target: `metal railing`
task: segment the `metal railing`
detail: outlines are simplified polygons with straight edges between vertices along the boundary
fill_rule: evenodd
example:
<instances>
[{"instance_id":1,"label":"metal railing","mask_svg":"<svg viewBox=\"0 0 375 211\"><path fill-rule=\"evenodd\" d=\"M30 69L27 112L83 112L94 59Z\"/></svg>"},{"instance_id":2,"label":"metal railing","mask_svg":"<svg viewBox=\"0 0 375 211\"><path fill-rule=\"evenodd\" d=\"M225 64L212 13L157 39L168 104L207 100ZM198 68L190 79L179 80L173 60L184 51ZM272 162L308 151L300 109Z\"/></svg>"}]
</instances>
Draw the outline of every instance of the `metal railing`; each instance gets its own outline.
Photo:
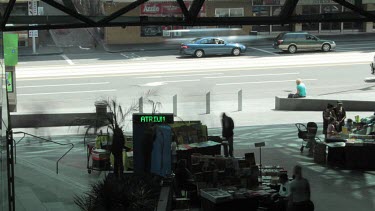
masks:
<instances>
[{"instance_id":1,"label":"metal railing","mask_svg":"<svg viewBox=\"0 0 375 211\"><path fill-rule=\"evenodd\" d=\"M22 141L26 136L27 135L38 139L43 140L47 142L50 142L59 145L64 146L71 145L71 146L56 162L56 174L58 174L58 165L61 159L65 157L74 147L74 144L72 143L64 143L66 144L56 142L48 139L31 134L25 132L19 131L18 132L14 132L14 134L23 134L23 136L17 143L13 138L13 140L15 144L15 164L16 162L16 153L17 155L16 145Z\"/></svg>"}]
</instances>

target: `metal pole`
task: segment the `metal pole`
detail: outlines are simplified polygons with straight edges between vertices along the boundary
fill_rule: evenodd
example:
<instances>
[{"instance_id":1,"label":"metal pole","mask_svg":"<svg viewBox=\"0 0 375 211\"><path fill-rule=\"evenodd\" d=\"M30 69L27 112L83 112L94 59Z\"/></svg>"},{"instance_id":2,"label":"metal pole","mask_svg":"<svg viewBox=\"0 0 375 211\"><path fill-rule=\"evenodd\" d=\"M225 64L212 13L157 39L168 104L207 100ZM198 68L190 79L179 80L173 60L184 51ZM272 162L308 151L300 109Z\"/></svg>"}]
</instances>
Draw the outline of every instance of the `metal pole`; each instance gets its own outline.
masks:
<instances>
[{"instance_id":1,"label":"metal pole","mask_svg":"<svg viewBox=\"0 0 375 211\"><path fill-rule=\"evenodd\" d=\"M177 115L177 94L173 96L173 113L176 118Z\"/></svg>"},{"instance_id":2,"label":"metal pole","mask_svg":"<svg viewBox=\"0 0 375 211\"><path fill-rule=\"evenodd\" d=\"M142 97L140 98L139 99L139 113L143 113L143 97Z\"/></svg>"},{"instance_id":3,"label":"metal pole","mask_svg":"<svg viewBox=\"0 0 375 211\"><path fill-rule=\"evenodd\" d=\"M33 30L31 32L32 36L32 40L33 54L36 54L36 36L35 38L36 33L35 32L37 31ZM37 2L34 1L36 0L32 0L32 15L34 16L38 15L37 10Z\"/></svg>"},{"instance_id":4,"label":"metal pole","mask_svg":"<svg viewBox=\"0 0 375 211\"><path fill-rule=\"evenodd\" d=\"M32 36L33 34L32 39L33 54L36 54L36 40L34 32L32 32Z\"/></svg>"},{"instance_id":5,"label":"metal pole","mask_svg":"<svg viewBox=\"0 0 375 211\"><path fill-rule=\"evenodd\" d=\"M206 114L210 114L210 93L209 91L206 95Z\"/></svg>"},{"instance_id":6,"label":"metal pole","mask_svg":"<svg viewBox=\"0 0 375 211\"><path fill-rule=\"evenodd\" d=\"M260 177L261 185L263 181L262 174L262 165L261 156L262 158L261 151L261 147L259 148L260 150L260 170L259 168L260 172Z\"/></svg>"},{"instance_id":7,"label":"metal pole","mask_svg":"<svg viewBox=\"0 0 375 211\"><path fill-rule=\"evenodd\" d=\"M238 111L242 111L242 89L238 91Z\"/></svg>"}]
</instances>

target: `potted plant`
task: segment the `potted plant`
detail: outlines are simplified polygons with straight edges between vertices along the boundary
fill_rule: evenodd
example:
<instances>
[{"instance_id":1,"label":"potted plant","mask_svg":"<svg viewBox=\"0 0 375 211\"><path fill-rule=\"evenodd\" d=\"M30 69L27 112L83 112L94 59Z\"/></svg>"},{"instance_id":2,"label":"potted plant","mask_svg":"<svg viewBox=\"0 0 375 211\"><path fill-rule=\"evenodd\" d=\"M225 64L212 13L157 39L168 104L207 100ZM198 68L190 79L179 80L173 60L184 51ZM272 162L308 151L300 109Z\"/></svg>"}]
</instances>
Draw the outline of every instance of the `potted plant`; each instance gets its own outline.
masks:
<instances>
[{"instance_id":1,"label":"potted plant","mask_svg":"<svg viewBox=\"0 0 375 211\"><path fill-rule=\"evenodd\" d=\"M124 174L119 177L110 174L101 181L93 185L89 191L81 196L74 196L74 202L84 211L126 211L139 210L152 211L157 205L160 194L161 187L160 184L160 177L152 175L146 175Z\"/></svg>"}]
</instances>

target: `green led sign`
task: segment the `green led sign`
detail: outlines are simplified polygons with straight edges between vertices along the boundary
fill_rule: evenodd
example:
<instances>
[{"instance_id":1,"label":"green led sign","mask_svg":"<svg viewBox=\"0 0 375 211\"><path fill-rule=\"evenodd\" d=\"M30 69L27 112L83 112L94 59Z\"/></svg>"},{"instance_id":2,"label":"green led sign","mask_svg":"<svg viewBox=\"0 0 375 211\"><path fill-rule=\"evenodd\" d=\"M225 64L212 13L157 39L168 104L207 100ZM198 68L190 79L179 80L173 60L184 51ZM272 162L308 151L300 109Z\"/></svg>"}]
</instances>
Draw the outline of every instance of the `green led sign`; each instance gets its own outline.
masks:
<instances>
[{"instance_id":1,"label":"green led sign","mask_svg":"<svg viewBox=\"0 0 375 211\"><path fill-rule=\"evenodd\" d=\"M173 114L133 114L133 123L145 124L147 123L166 124L170 124L174 123L174 119Z\"/></svg>"}]
</instances>

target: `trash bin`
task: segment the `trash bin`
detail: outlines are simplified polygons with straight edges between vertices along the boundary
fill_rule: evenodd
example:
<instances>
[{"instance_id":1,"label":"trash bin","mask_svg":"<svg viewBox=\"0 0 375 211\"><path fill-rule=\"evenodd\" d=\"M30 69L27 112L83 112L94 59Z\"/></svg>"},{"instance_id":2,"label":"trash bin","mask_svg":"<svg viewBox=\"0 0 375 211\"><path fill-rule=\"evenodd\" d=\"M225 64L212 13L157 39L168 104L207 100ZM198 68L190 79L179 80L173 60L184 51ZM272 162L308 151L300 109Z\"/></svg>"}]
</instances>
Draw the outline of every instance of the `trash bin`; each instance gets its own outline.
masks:
<instances>
[{"instance_id":1,"label":"trash bin","mask_svg":"<svg viewBox=\"0 0 375 211\"><path fill-rule=\"evenodd\" d=\"M97 117L100 118L106 118L107 112L107 103L104 101L96 101L95 104Z\"/></svg>"}]
</instances>

